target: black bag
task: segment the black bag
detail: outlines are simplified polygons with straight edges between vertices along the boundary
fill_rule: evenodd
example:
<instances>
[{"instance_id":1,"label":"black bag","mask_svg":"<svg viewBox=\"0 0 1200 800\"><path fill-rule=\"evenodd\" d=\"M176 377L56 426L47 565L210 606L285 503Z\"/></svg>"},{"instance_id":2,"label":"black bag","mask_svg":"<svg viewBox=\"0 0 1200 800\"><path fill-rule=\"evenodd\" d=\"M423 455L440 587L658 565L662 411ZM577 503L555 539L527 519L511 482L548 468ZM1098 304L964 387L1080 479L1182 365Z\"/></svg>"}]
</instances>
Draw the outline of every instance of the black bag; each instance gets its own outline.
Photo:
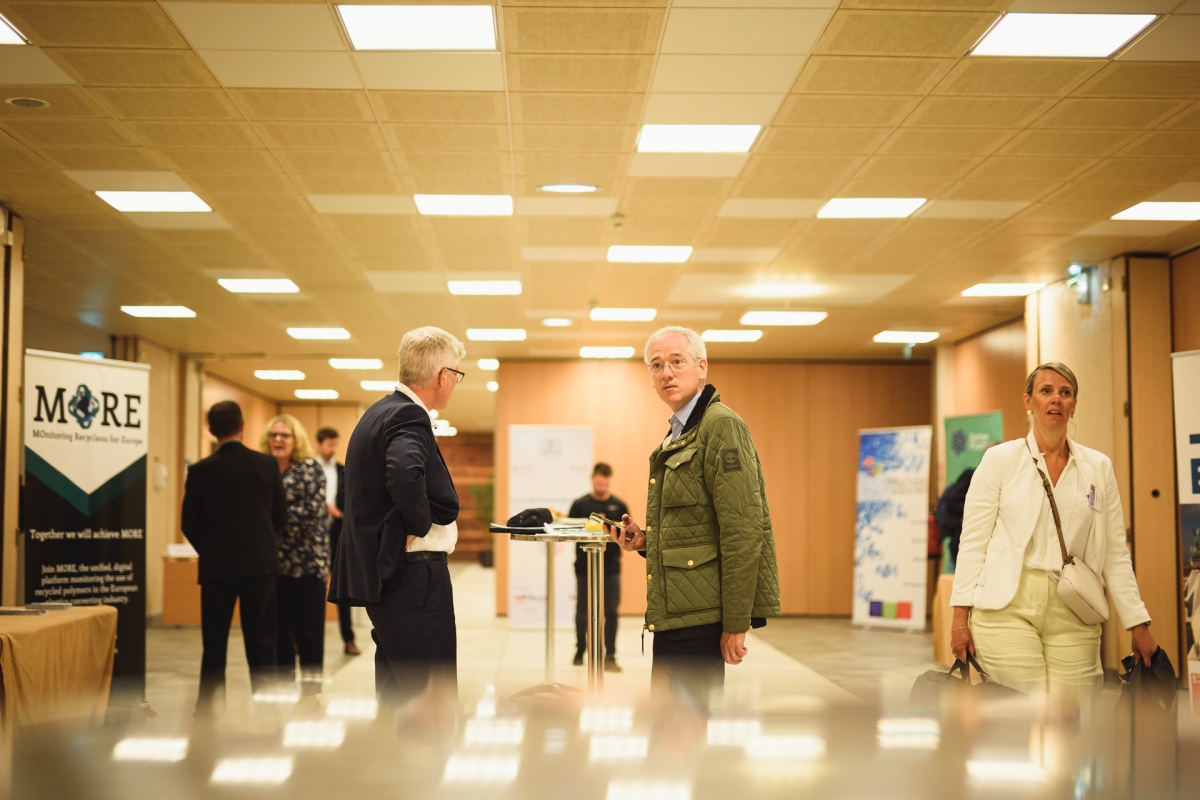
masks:
<instances>
[{"instance_id":1,"label":"black bag","mask_svg":"<svg viewBox=\"0 0 1200 800\"><path fill-rule=\"evenodd\" d=\"M1018 696L1023 693L995 682L978 664L972 655L968 654L966 663L957 659L947 672L936 670L930 670L921 675L914 684L910 696L910 701L913 705L925 708L936 708L940 703L943 692L947 689L956 690L967 688L978 691L985 699L992 700L1006 699ZM980 676L981 683L973 685L969 674L972 666Z\"/></svg>"},{"instance_id":2,"label":"black bag","mask_svg":"<svg viewBox=\"0 0 1200 800\"><path fill-rule=\"evenodd\" d=\"M1172 711L1177 697L1178 678L1166 653L1160 646L1152 657L1150 668L1145 667L1140 657L1134 654L1124 657L1121 662L1126 672L1119 677L1122 689L1122 701L1146 702L1165 711Z\"/></svg>"},{"instance_id":3,"label":"black bag","mask_svg":"<svg viewBox=\"0 0 1200 800\"><path fill-rule=\"evenodd\" d=\"M551 523L554 520L552 514L548 508L533 508L524 510L510 518L506 523L508 527L517 527L540 528L544 525Z\"/></svg>"}]
</instances>

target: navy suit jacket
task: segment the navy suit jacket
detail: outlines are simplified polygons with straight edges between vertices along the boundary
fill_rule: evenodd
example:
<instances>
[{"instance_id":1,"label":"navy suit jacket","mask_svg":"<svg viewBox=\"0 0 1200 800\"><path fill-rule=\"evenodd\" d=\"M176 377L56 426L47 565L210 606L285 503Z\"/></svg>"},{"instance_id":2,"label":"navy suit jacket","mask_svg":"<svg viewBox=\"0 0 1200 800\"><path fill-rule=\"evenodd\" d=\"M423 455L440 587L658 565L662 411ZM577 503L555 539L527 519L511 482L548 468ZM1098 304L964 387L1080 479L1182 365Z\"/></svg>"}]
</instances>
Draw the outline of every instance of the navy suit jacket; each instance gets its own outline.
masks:
<instances>
[{"instance_id":1,"label":"navy suit jacket","mask_svg":"<svg viewBox=\"0 0 1200 800\"><path fill-rule=\"evenodd\" d=\"M408 535L424 537L434 523L446 526L457 518L460 505L448 470L437 445L428 413L399 390L373 404L356 425L346 449L344 474L345 498L343 526L334 558L329 595L330 602L359 606L380 601L382 586L402 571Z\"/></svg>"}]
</instances>

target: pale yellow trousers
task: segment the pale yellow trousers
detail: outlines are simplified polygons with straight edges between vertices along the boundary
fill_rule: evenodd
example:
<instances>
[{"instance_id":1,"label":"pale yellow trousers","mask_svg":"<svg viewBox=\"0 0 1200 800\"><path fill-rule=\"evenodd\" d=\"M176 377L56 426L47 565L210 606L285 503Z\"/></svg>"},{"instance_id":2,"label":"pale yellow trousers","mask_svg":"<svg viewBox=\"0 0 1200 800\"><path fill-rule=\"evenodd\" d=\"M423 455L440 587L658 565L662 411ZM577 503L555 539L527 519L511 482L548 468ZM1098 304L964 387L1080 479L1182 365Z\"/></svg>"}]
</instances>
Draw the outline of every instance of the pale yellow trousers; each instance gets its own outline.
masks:
<instances>
[{"instance_id":1,"label":"pale yellow trousers","mask_svg":"<svg viewBox=\"0 0 1200 800\"><path fill-rule=\"evenodd\" d=\"M1052 696L1071 697L1081 701L1090 700L1102 685L1103 673L1099 652L1101 624L1087 625L1057 596L1057 583L1045 570L1024 568L1016 595L1008 606L1000 610L973 609L969 624L980 666L997 682L1030 694L1048 693Z\"/></svg>"}]
</instances>

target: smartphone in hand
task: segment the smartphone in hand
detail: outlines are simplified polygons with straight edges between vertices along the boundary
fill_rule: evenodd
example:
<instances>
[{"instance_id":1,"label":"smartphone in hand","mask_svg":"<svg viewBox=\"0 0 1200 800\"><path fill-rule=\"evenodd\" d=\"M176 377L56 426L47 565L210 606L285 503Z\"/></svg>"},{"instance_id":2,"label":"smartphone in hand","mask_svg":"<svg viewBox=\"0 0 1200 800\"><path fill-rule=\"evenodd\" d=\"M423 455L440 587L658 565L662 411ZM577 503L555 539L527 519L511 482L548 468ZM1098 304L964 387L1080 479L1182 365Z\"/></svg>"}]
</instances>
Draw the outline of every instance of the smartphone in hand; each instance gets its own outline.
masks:
<instances>
[{"instance_id":1,"label":"smartphone in hand","mask_svg":"<svg viewBox=\"0 0 1200 800\"><path fill-rule=\"evenodd\" d=\"M593 513L589 515L589 519L599 524L612 526L626 533L629 533L622 523L608 519L597 513Z\"/></svg>"}]
</instances>

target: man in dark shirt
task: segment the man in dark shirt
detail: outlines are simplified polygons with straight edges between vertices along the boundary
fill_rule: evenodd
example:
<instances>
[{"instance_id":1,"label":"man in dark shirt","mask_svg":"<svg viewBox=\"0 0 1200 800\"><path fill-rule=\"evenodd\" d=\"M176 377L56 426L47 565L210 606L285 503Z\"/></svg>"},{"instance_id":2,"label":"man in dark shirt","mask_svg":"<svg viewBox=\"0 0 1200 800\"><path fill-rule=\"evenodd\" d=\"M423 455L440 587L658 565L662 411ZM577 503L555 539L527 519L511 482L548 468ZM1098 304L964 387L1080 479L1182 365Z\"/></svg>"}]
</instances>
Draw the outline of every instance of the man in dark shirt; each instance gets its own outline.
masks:
<instances>
[{"instance_id":1,"label":"man in dark shirt","mask_svg":"<svg viewBox=\"0 0 1200 800\"><path fill-rule=\"evenodd\" d=\"M604 607L605 671L622 672L615 659L615 646L620 596L621 548L611 542L604 551ZM568 516L575 518L586 518L593 512L608 519L619 521L628 511L626 504L610 492L612 468L606 463L595 464L591 478L594 491L574 501ZM587 608L587 575L586 556L578 545L575 566L577 580L577 603L576 618L577 644L574 665L582 665L586 648Z\"/></svg>"}]
</instances>

